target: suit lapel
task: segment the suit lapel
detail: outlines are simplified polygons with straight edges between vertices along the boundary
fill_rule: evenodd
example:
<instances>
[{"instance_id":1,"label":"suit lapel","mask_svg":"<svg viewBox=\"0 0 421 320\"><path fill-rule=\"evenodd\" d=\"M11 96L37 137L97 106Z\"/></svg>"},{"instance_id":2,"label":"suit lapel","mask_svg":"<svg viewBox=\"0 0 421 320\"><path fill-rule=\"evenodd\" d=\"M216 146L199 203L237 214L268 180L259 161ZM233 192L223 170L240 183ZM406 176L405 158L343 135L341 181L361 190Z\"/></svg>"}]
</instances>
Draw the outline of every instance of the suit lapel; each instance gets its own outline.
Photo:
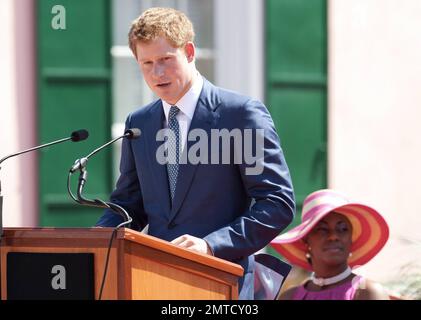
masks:
<instances>
[{"instance_id":1,"label":"suit lapel","mask_svg":"<svg viewBox=\"0 0 421 320\"><path fill-rule=\"evenodd\" d=\"M212 101L209 98L212 88L211 84L205 80L203 89L196 108L189 130L189 132L195 129L201 129L205 131L210 138L211 129L215 127L218 118L214 111L218 105L218 101ZM183 151L183 157L188 160L186 164L180 164L175 195L172 206L169 218L169 222L173 220L178 212L188 192L199 164L195 165L189 163L188 158L188 151L197 141L188 141L187 138L186 146Z\"/></svg>"},{"instance_id":2,"label":"suit lapel","mask_svg":"<svg viewBox=\"0 0 421 320\"><path fill-rule=\"evenodd\" d=\"M156 158L157 150L163 142L157 141L156 136L158 131L162 129L165 118L162 106L162 102L159 100L155 106L151 110L151 115L149 119L145 124L146 132L148 138L146 139L147 143L146 143L148 150L148 157L153 173L154 180L153 183L155 184L157 196L161 201L160 202L163 207L163 212L168 213L170 210L170 197L168 180L166 164L162 165L157 162Z\"/></svg>"}]
</instances>

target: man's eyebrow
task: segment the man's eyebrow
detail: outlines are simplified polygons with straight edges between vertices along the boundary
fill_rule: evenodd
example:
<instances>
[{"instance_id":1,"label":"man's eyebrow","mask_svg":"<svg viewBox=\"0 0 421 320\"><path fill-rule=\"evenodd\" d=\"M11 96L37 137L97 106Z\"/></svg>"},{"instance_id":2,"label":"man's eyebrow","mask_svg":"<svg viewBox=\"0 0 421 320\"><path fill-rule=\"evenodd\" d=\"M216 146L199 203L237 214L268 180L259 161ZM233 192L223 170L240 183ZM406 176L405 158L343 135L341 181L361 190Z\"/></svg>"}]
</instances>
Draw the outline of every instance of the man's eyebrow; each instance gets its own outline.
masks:
<instances>
[{"instance_id":1,"label":"man's eyebrow","mask_svg":"<svg viewBox=\"0 0 421 320\"><path fill-rule=\"evenodd\" d=\"M155 59L157 60L162 59L166 57L174 56L174 54L170 52L163 54L162 55L151 58L149 58L139 59L140 62L151 61Z\"/></svg>"}]
</instances>

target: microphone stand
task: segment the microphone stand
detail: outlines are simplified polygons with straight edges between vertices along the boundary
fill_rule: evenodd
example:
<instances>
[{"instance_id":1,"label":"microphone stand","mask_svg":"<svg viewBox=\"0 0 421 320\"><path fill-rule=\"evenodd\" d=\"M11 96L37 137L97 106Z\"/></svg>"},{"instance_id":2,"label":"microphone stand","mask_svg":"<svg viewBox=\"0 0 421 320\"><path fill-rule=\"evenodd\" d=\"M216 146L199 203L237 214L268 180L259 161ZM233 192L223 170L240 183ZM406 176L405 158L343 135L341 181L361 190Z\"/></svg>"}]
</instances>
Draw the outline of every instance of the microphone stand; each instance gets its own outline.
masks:
<instances>
[{"instance_id":1,"label":"microphone stand","mask_svg":"<svg viewBox=\"0 0 421 320\"><path fill-rule=\"evenodd\" d=\"M66 138L64 138L48 143L38 146L34 147L18 152L11 154L0 159L0 171L1 169L1 163L10 158L26 153L33 151L53 145L61 143L66 141L71 140L74 142L82 141L86 139L89 135L88 131L87 131L84 129L72 132L71 136ZM2 219L3 213L3 199L1 187L1 180L0 183L0 243L3 236L3 223Z\"/></svg>"},{"instance_id":2,"label":"microphone stand","mask_svg":"<svg viewBox=\"0 0 421 320\"><path fill-rule=\"evenodd\" d=\"M38 146L27 149L4 157L0 161L0 171L1 169L1 164L6 160L10 158L46 147L60 143L70 140L74 142L82 141L88 138L89 134L87 130L82 129L72 132L70 137L64 138L48 143ZM3 218L3 198L1 186L1 180L0 182L0 253L2 248L1 244L4 234L2 216ZM0 272L1 274L2 265L0 260ZM0 291L0 299L2 297Z\"/></svg>"},{"instance_id":3,"label":"microphone stand","mask_svg":"<svg viewBox=\"0 0 421 320\"><path fill-rule=\"evenodd\" d=\"M99 292L98 300L101 300L106 278L109 263L109 259L113 240L116 234L118 229L124 226L130 227L132 219L126 210L122 207L114 203L105 201L98 199L91 200L86 198L82 195L84 186L87 180L88 174L86 167L89 158L107 146L123 138L136 139L140 134L140 129L128 129L123 136L116 138L91 152L89 155L83 158L76 160L74 165L70 168L68 176L67 186L69 194L73 200L80 204L94 207L110 209L124 217L125 221L121 223L113 229L109 243L106 258L103 275ZM80 171L77 192L77 198L72 194L70 183L72 174L78 170Z\"/></svg>"},{"instance_id":4,"label":"microphone stand","mask_svg":"<svg viewBox=\"0 0 421 320\"><path fill-rule=\"evenodd\" d=\"M44 144L40 146L35 147L18 152L4 157L0 160L0 164L6 160L12 157L16 156L32 151L42 148L46 147L66 141L73 139L70 137L66 138L64 138L50 143ZM1 186L1 180L0 183L0 241L3 236L3 223L2 219L3 215L3 198ZM0 165L0 169L1 171L1 167Z\"/></svg>"},{"instance_id":5,"label":"microphone stand","mask_svg":"<svg viewBox=\"0 0 421 320\"><path fill-rule=\"evenodd\" d=\"M130 226L132 219L126 210L122 207L116 204L111 202L107 202L99 199L95 199L91 200L86 198L82 195L83 189L88 177L88 173L86 168L89 158L97 153L104 148L122 138L135 139L139 137L141 133L139 129L133 128L125 131L124 135L118 137L97 148L88 155L86 157L76 160L73 166L69 169L67 188L68 186L68 192L74 201L80 204L94 207L110 209L124 217L126 221L117 226L116 229L117 229L123 226ZM78 170L80 171L79 178L77 193L77 197L74 196L71 190L70 183L71 177L73 173Z\"/></svg>"},{"instance_id":6,"label":"microphone stand","mask_svg":"<svg viewBox=\"0 0 421 320\"><path fill-rule=\"evenodd\" d=\"M86 198L82 195L84 186L87 180L88 174L86 166L80 168L79 180L78 185L77 193L77 197L74 196L71 190L70 183L72 173L73 172L69 171L68 178L68 184L67 182L68 191L73 200L80 204L99 208L110 209L116 212L125 218L125 222L117 226L116 229L126 225L129 229L132 219L126 210L122 207L116 204L111 202L107 202L100 199L95 199L91 200Z\"/></svg>"}]
</instances>

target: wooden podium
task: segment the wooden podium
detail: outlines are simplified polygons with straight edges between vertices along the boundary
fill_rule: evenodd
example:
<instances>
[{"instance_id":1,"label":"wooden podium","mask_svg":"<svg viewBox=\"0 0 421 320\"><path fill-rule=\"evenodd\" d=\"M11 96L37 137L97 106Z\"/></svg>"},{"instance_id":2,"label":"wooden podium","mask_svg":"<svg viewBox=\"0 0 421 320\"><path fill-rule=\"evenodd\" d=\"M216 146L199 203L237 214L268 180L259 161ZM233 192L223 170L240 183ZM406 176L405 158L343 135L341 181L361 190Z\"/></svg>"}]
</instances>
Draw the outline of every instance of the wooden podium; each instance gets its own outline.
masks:
<instances>
[{"instance_id":1,"label":"wooden podium","mask_svg":"<svg viewBox=\"0 0 421 320\"><path fill-rule=\"evenodd\" d=\"M238 299L238 278L244 274L241 266L221 259L180 248L166 241L128 229L123 228L118 230L110 251L107 274L103 291L102 299L122 299L126 300L135 299L147 300L204 299L225 299L234 300ZM93 258L93 280L92 289L95 299L98 298L103 276L108 246L112 233L112 228L5 228L0 248L1 252L1 299L8 299L8 263L12 255L27 254L49 256L64 254L87 254ZM27 270L32 270L31 265L27 265Z\"/></svg>"}]
</instances>

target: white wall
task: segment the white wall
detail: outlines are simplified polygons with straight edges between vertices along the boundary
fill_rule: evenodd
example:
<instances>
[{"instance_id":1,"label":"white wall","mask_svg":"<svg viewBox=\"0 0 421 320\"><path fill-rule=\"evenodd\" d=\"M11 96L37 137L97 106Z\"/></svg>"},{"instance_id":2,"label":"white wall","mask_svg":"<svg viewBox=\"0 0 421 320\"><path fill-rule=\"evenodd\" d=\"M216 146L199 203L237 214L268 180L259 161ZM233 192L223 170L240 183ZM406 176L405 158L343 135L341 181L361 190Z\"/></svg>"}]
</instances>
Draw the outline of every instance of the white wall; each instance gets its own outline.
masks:
<instances>
[{"instance_id":1,"label":"white wall","mask_svg":"<svg viewBox=\"0 0 421 320\"><path fill-rule=\"evenodd\" d=\"M258 99L264 102L264 1L258 0L215 0L215 52L216 57L215 76L217 85L229 89L237 91L241 93Z\"/></svg>"},{"instance_id":2,"label":"white wall","mask_svg":"<svg viewBox=\"0 0 421 320\"><path fill-rule=\"evenodd\" d=\"M389 281L398 277L401 269L408 263L421 263L421 189L419 185L421 178L421 69L421 0L369 0L335 1L330 0L329 6L329 186L343 191L355 198L369 203L384 215L390 225L391 237L384 250L371 262L361 269L362 273L378 281Z\"/></svg>"},{"instance_id":3,"label":"white wall","mask_svg":"<svg viewBox=\"0 0 421 320\"><path fill-rule=\"evenodd\" d=\"M34 0L1 0L0 5L0 91L0 106L1 110L0 127L0 158L17 151L36 145L35 110L35 69L34 40L35 28L33 15L34 11ZM35 154L31 154L7 160L1 165L0 178L2 183L3 205L3 225L11 227L24 226L33 226L37 224L37 190L36 177L37 167Z\"/></svg>"}]
</instances>

